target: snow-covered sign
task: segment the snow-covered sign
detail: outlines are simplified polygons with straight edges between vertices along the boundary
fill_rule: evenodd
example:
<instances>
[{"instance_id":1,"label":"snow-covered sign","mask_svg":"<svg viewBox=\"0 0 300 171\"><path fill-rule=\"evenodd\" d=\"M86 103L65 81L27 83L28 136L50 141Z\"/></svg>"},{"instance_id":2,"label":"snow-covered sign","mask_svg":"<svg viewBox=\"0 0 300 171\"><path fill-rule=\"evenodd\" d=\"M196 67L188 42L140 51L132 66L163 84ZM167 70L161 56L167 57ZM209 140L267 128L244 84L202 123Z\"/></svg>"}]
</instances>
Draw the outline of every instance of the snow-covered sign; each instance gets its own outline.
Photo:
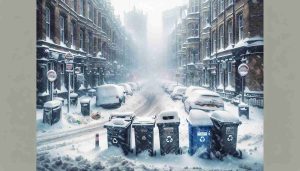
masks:
<instances>
[{"instance_id":1,"label":"snow-covered sign","mask_svg":"<svg viewBox=\"0 0 300 171\"><path fill-rule=\"evenodd\" d=\"M71 63L66 63L66 72L73 72L73 64Z\"/></svg>"},{"instance_id":2,"label":"snow-covered sign","mask_svg":"<svg viewBox=\"0 0 300 171\"><path fill-rule=\"evenodd\" d=\"M52 82L56 80L57 76L56 72L53 70L49 70L47 73L47 77L50 82Z\"/></svg>"},{"instance_id":3,"label":"snow-covered sign","mask_svg":"<svg viewBox=\"0 0 300 171\"><path fill-rule=\"evenodd\" d=\"M247 75L249 71L249 69L248 65L243 63L244 64L240 64L238 68L238 73L239 71L240 76L242 76L242 77Z\"/></svg>"},{"instance_id":4,"label":"snow-covered sign","mask_svg":"<svg viewBox=\"0 0 300 171\"><path fill-rule=\"evenodd\" d=\"M73 63L74 57L72 53L71 52L67 52L69 53L65 54L65 63Z\"/></svg>"}]
</instances>

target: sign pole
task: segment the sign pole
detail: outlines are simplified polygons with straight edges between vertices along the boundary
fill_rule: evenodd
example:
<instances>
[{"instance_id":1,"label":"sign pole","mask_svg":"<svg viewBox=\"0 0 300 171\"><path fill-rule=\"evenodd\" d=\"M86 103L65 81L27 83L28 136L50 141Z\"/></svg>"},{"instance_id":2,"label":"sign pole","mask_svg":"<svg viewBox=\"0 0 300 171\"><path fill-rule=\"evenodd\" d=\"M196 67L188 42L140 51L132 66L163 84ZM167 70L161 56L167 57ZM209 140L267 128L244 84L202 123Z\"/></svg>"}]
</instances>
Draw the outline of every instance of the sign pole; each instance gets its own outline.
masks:
<instances>
[{"instance_id":1,"label":"sign pole","mask_svg":"<svg viewBox=\"0 0 300 171\"><path fill-rule=\"evenodd\" d=\"M53 86L54 88L53 84L55 83L51 82L50 84L51 88L51 95L50 96L52 102L53 99Z\"/></svg>"},{"instance_id":2,"label":"sign pole","mask_svg":"<svg viewBox=\"0 0 300 171\"><path fill-rule=\"evenodd\" d=\"M242 76L242 102L244 102L244 76Z\"/></svg>"},{"instance_id":3,"label":"sign pole","mask_svg":"<svg viewBox=\"0 0 300 171\"><path fill-rule=\"evenodd\" d=\"M70 76L70 72L68 72L68 114L70 111L70 86L71 88L70 83L71 85Z\"/></svg>"}]
</instances>

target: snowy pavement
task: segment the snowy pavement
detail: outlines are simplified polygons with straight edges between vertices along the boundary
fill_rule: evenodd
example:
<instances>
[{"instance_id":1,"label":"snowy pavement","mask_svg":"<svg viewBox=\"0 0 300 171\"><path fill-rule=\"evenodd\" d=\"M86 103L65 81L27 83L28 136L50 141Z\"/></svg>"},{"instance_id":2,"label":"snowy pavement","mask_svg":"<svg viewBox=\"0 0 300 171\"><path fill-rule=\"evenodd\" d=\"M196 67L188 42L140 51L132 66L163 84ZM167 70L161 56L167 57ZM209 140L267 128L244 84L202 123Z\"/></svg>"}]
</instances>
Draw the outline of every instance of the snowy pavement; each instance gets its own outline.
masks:
<instances>
[{"instance_id":1,"label":"snowy pavement","mask_svg":"<svg viewBox=\"0 0 300 171\"><path fill-rule=\"evenodd\" d=\"M188 147L188 125L186 119L188 115L184 110L183 105L181 101L172 101L168 94L164 93L160 87L151 85L138 92L133 96L126 99L126 103L120 108L111 110L94 107L95 99L92 100L92 111L101 111L101 119L95 120L81 116L79 112L73 117L81 122L71 120L64 114L60 122L51 127L41 123L41 119L42 111L37 111L37 166L38 170L44 170L41 168L51 168L54 170L67 170L64 168L70 168L86 170L259 170L263 170L263 110L250 106L250 121L243 117L241 119L242 123L239 127L238 132L238 141L237 148L243 151L243 159L239 159L229 156L225 157L223 161L213 158L212 160L200 159L196 155L191 156L187 153ZM157 154L155 157L150 157L146 152L138 155L130 154L126 156L117 148L107 148L107 140L106 129L103 128L103 124L108 120L108 114L113 111L135 111L138 116L152 116L166 109L177 110L180 117L180 145L183 150L183 155L175 155L169 154L164 156L160 156L159 149L159 142L158 127L154 128L154 148ZM225 109L239 116L237 107L229 103L225 103ZM100 147L95 150L95 135L97 132L100 136ZM78 106L76 109L72 109L75 113L81 109ZM132 149L135 145L133 139L132 141ZM134 137L134 130L132 129L132 137Z\"/></svg>"}]
</instances>

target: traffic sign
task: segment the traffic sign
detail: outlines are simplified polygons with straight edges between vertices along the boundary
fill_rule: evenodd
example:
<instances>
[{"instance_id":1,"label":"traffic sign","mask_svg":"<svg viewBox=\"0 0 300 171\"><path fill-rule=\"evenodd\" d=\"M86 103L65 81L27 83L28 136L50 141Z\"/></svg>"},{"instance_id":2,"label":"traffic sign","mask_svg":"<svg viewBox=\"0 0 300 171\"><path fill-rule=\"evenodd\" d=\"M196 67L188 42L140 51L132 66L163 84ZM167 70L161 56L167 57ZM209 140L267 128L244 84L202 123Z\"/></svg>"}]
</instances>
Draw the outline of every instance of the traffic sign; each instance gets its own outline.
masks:
<instances>
[{"instance_id":1,"label":"traffic sign","mask_svg":"<svg viewBox=\"0 0 300 171\"><path fill-rule=\"evenodd\" d=\"M241 74L239 75L243 77L247 75L249 71L249 69L248 65L243 63L244 64L240 64L238 68L238 73Z\"/></svg>"},{"instance_id":2,"label":"traffic sign","mask_svg":"<svg viewBox=\"0 0 300 171\"><path fill-rule=\"evenodd\" d=\"M47 73L47 77L50 82L52 82L56 80L57 76L56 72L53 70L49 70Z\"/></svg>"},{"instance_id":3,"label":"traffic sign","mask_svg":"<svg viewBox=\"0 0 300 171\"><path fill-rule=\"evenodd\" d=\"M71 63L66 63L66 72L73 72L73 64Z\"/></svg>"}]
</instances>

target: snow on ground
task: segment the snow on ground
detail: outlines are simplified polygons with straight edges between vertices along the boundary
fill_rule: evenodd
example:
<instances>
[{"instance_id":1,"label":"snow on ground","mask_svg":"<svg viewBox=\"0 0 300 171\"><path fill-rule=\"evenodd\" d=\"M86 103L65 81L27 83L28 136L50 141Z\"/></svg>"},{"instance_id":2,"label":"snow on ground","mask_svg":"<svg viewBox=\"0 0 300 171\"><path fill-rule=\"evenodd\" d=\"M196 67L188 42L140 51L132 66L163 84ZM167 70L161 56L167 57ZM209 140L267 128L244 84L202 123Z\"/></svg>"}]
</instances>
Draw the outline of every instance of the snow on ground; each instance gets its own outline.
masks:
<instances>
[{"instance_id":1,"label":"snow on ground","mask_svg":"<svg viewBox=\"0 0 300 171\"><path fill-rule=\"evenodd\" d=\"M248 120L244 117L239 118L242 122L238 130L238 141L237 148L243 151L243 159L238 159L231 156L225 157L223 161L214 158L211 160L197 158L197 155L191 156L187 153L188 147L188 124L186 120L188 115L184 110L182 101L174 101L158 87L151 87L152 93L157 93L159 97L160 110L177 110L180 118L180 145L183 151L183 155L177 155L169 154L164 156L160 156L159 145L159 136L157 127L154 128L154 148L156 151L156 157L150 157L147 153L143 153L136 156L135 153L124 156L120 149L114 148L107 148L107 137L105 129L98 131L100 135L100 147L95 149L95 134L89 134L72 139L70 142L65 141L54 149L45 152L39 151L37 157L37 166L38 170L48 170L43 168L52 168L52 170L66 170L65 168L76 170L142 170L227 170L256 170L258 171L263 170L263 110L255 107L250 106L250 119ZM43 126L39 123L41 119L37 119L38 129L38 135L43 133L39 129L49 132L53 129L56 131L60 129L66 129L66 125L75 128L74 124L70 123L64 118L60 123L51 127ZM130 110L133 106L137 105L142 96L136 95L141 97L130 97L134 100L127 100L126 104L119 110ZM238 108L231 103L225 102L225 110L233 113L238 116ZM99 110L104 113L109 111L102 109L93 107L93 110ZM134 129L132 129L132 139L134 138ZM133 149L135 144L132 140L132 147Z\"/></svg>"},{"instance_id":2,"label":"snow on ground","mask_svg":"<svg viewBox=\"0 0 300 171\"><path fill-rule=\"evenodd\" d=\"M36 126L37 136L42 135L44 135L50 133L55 133L73 129L78 128L82 128L88 125L95 124L107 121L110 113L115 112L122 112L134 109L135 107L140 105L145 101L145 97L140 93L136 92L137 93L132 96L127 96L126 99L126 104L122 105L120 108L112 109L105 109L101 107L97 107L95 104L96 104L96 97L94 96L91 100L91 114L94 114L98 112L101 114L101 118L97 120L92 119L90 116L85 116L81 115L80 100L86 98L91 98L89 97L83 96L78 99L78 105L76 106L71 106L70 110L70 114L67 113L67 108L66 101L62 109L62 113L61 120L57 123L51 126L42 122L43 120L43 109L37 109L36 112Z\"/></svg>"}]
</instances>

